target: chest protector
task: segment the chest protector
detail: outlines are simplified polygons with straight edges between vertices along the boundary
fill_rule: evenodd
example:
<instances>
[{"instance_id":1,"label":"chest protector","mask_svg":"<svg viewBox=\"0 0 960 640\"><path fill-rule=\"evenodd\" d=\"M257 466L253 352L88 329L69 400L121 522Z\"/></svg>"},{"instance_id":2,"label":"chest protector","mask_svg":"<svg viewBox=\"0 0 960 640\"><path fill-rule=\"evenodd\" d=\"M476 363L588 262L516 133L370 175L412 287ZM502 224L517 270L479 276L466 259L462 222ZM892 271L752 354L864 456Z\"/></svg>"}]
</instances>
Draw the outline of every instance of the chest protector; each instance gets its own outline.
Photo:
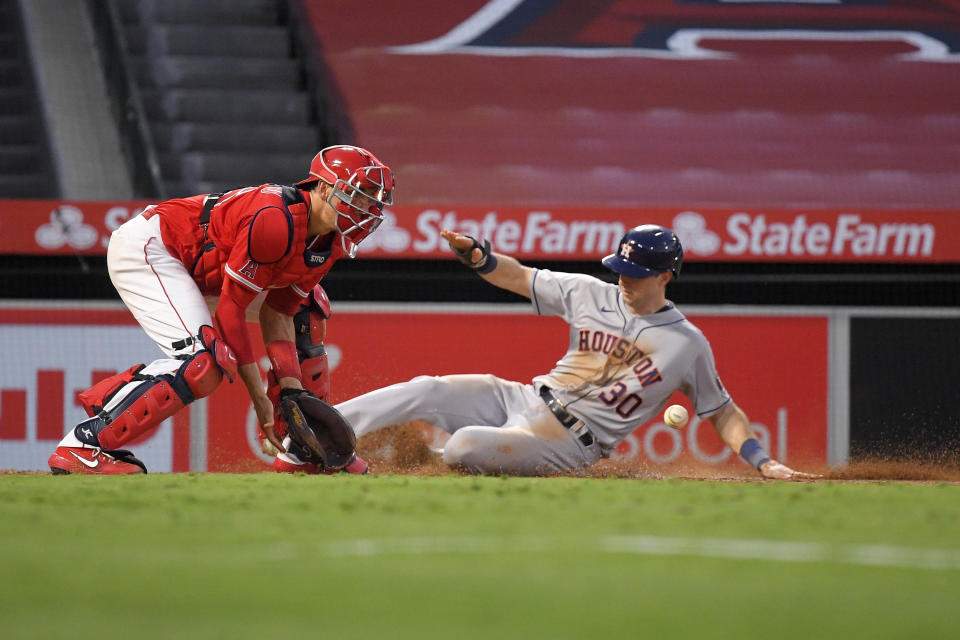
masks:
<instances>
[{"instance_id":1,"label":"chest protector","mask_svg":"<svg viewBox=\"0 0 960 640\"><path fill-rule=\"evenodd\" d=\"M307 246L308 207L302 191L296 187L282 186L282 194L283 206L293 219L294 229L292 249L288 255L280 260L280 269L276 272L272 286L285 286L299 281L309 274L316 284L329 271L335 261L341 257L342 251L339 243L333 242L328 251L315 251Z\"/></svg>"},{"instance_id":2,"label":"chest protector","mask_svg":"<svg viewBox=\"0 0 960 640\"><path fill-rule=\"evenodd\" d=\"M319 281L341 254L338 243L334 243L329 252L316 252L307 248L307 230L309 218L309 208L302 191L294 186L275 186L279 191L287 232L286 250L276 259L259 263L271 266L270 282L263 284L264 288L282 288L300 280L309 274ZM208 237L191 268L193 279L205 295L217 295L222 287L224 272L232 247L223 247ZM277 241L276 233L269 234L270 238L254 237L254 234L261 234L258 221L259 215L255 214L248 224L246 233L241 232L237 241L246 241L246 257L254 261L256 257L264 258L261 251L251 250L251 244L266 240L273 244ZM212 215L217 215L213 208L221 194L211 194L203 203L204 207L198 225L206 229ZM231 265L236 270L243 265Z\"/></svg>"}]
</instances>

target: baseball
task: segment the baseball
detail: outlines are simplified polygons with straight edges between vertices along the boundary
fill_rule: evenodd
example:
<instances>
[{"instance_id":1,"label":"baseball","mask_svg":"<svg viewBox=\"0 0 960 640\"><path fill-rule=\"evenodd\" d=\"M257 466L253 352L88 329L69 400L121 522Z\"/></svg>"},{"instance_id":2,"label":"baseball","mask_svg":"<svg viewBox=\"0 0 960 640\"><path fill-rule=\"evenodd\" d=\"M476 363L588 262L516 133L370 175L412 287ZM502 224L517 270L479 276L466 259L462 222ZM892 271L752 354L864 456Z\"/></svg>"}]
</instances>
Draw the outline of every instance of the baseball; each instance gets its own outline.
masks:
<instances>
[{"instance_id":1,"label":"baseball","mask_svg":"<svg viewBox=\"0 0 960 640\"><path fill-rule=\"evenodd\" d=\"M665 424L676 429L681 429L686 426L689 417L687 410L683 406L674 404L668 407L665 411L663 417Z\"/></svg>"}]
</instances>

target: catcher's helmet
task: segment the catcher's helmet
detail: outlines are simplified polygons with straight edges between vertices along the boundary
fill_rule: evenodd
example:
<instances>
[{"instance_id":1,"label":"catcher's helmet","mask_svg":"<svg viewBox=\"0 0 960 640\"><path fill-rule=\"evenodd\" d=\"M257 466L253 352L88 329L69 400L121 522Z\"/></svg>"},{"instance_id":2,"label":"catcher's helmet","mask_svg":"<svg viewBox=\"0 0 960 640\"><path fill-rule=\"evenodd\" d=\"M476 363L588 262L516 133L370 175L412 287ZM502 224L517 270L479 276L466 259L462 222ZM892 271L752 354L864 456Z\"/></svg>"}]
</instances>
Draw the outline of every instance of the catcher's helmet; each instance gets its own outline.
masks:
<instances>
[{"instance_id":1,"label":"catcher's helmet","mask_svg":"<svg viewBox=\"0 0 960 640\"><path fill-rule=\"evenodd\" d=\"M311 188L319 179L333 186L328 202L338 213L336 222L344 251L351 257L355 257L358 244L378 227L383 220L383 208L393 204L393 194L396 184L391 170L371 153L359 147L347 145L337 145L322 149L313 159L310 166L310 176L295 185L301 188Z\"/></svg>"},{"instance_id":2,"label":"catcher's helmet","mask_svg":"<svg viewBox=\"0 0 960 640\"><path fill-rule=\"evenodd\" d=\"M675 278L679 276L683 259L683 249L677 236L670 230L662 226L649 224L635 227L627 231L622 238L616 252L603 258L602 264L613 271L630 277L641 278L671 270Z\"/></svg>"}]
</instances>

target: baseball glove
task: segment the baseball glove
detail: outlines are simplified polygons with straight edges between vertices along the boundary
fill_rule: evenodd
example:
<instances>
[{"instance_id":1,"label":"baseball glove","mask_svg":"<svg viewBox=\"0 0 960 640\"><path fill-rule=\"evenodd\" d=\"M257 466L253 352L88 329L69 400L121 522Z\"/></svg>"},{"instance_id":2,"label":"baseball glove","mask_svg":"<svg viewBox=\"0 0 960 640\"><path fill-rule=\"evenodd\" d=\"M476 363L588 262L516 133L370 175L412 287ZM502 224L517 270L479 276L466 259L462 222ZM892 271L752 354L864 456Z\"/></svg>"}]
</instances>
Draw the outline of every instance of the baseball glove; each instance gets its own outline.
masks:
<instances>
[{"instance_id":1,"label":"baseball glove","mask_svg":"<svg viewBox=\"0 0 960 640\"><path fill-rule=\"evenodd\" d=\"M287 434L297 446L296 455L303 461L319 465L321 469L332 470L341 469L353 459L356 447L356 437L352 427L342 414L332 406L305 390L284 389L281 393L280 412L287 426Z\"/></svg>"}]
</instances>

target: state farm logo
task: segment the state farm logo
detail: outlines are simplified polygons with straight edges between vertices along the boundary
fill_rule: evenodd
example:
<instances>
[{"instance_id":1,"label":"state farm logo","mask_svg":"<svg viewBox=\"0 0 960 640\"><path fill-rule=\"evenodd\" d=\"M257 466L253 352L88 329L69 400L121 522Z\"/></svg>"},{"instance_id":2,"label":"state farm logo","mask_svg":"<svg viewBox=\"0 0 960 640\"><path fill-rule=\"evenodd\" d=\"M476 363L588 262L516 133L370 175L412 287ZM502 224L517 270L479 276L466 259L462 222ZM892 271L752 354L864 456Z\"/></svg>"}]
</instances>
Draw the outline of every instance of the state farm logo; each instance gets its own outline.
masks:
<instances>
[{"instance_id":1,"label":"state farm logo","mask_svg":"<svg viewBox=\"0 0 960 640\"><path fill-rule=\"evenodd\" d=\"M408 249L411 243L411 233L398 225L396 215L387 209L383 214L383 221L374 233L364 239L358 249L360 253L373 251L379 249L392 253L399 253Z\"/></svg>"},{"instance_id":2,"label":"state farm logo","mask_svg":"<svg viewBox=\"0 0 960 640\"><path fill-rule=\"evenodd\" d=\"M411 248L418 253L444 252L449 250L447 243L439 233L445 228L480 239L490 240L495 250L510 254L540 254L554 256L605 253L614 252L627 227L623 221L587 218L593 213L584 212L584 219L564 220L556 218L550 211L529 211L525 215L502 214L492 211L473 217L461 215L454 211L427 210L421 211L416 220L416 233Z\"/></svg>"},{"instance_id":3,"label":"state farm logo","mask_svg":"<svg viewBox=\"0 0 960 640\"><path fill-rule=\"evenodd\" d=\"M866 257L903 256L932 256L937 228L932 223L890 222L873 222L864 220L860 214L842 213L827 221L811 221L803 214L780 220L769 220L765 214L731 213L726 220L726 241L708 228L706 218L697 212L686 211L676 215L673 220L673 227L686 251L703 256L713 255L720 251L729 256L797 257L842 256Z\"/></svg>"},{"instance_id":4,"label":"state farm logo","mask_svg":"<svg viewBox=\"0 0 960 640\"><path fill-rule=\"evenodd\" d=\"M403 221L407 229L399 224L395 214L385 210L383 224L360 245L360 252L372 253L379 250L391 253L401 253L411 251L416 254L444 253L449 250L448 243L441 235L441 229L448 229L480 239L490 240L495 250L513 254L577 255L583 253L608 253L614 250L628 226L619 221L582 219L567 221L557 219L548 211L530 211L523 216L499 214L495 211L488 211L480 215L471 216L453 211L426 209L418 213L415 219Z\"/></svg>"},{"instance_id":5,"label":"state farm logo","mask_svg":"<svg viewBox=\"0 0 960 640\"><path fill-rule=\"evenodd\" d=\"M70 205L61 205L50 213L49 223L40 226L35 233L35 239L38 245L46 249L57 249L66 244L78 250L88 249L96 244L100 236L99 232L93 226L83 223L83 212L77 207Z\"/></svg>"},{"instance_id":6,"label":"state farm logo","mask_svg":"<svg viewBox=\"0 0 960 640\"><path fill-rule=\"evenodd\" d=\"M686 211L676 215L673 219L672 229L679 238L685 252L694 253L705 256L714 254L720 249L721 239L717 234L707 229L706 219L698 213L691 211Z\"/></svg>"}]
</instances>

